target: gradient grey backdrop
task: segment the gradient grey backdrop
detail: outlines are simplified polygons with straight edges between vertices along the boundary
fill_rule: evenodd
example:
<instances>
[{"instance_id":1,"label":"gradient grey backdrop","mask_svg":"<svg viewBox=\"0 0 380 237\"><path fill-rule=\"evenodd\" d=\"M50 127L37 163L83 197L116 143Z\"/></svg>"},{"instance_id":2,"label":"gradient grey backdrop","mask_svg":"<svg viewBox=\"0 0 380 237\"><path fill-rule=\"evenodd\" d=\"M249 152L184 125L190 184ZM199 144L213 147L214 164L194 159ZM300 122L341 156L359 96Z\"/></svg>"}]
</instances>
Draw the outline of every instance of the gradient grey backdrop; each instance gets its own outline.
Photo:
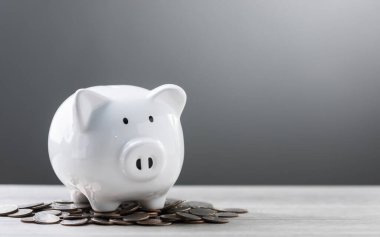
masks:
<instances>
[{"instance_id":1,"label":"gradient grey backdrop","mask_svg":"<svg viewBox=\"0 0 380 237\"><path fill-rule=\"evenodd\" d=\"M360 0L280 0L245 1L241 0L137 1L97 1L0 0L0 183L59 183L50 165L47 150L47 136L51 118L60 103L76 89L101 84L133 84L151 89L165 83L176 83L188 92L188 103L182 118L186 148L185 163L178 183L187 184L380 184L380 1Z\"/></svg>"}]
</instances>

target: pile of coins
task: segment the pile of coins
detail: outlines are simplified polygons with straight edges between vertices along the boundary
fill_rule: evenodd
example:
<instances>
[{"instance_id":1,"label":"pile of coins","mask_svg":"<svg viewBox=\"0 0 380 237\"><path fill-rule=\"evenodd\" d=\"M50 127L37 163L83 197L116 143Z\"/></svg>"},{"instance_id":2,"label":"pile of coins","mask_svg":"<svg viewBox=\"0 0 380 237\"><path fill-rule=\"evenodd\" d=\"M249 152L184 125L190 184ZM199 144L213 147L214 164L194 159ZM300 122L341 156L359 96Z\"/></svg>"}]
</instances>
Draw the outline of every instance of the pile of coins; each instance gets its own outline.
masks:
<instances>
[{"instance_id":1,"label":"pile of coins","mask_svg":"<svg viewBox=\"0 0 380 237\"><path fill-rule=\"evenodd\" d=\"M247 213L247 209L235 208L228 208L222 209L216 208L210 203L195 201L187 201L175 199L167 199L165 205L162 209L152 210L143 209L139 203L135 201L127 201L122 203L115 212L95 212L88 203L75 204L69 201L56 201L49 203L37 203L21 205L0 205L0 216L5 216L15 218L21 218L21 221L26 223L49 224L60 224L66 226L77 226L89 224L108 225L132 225L155 226L166 226L175 223L193 224L212 223L229 223L228 218L238 217L239 214Z\"/></svg>"}]
</instances>

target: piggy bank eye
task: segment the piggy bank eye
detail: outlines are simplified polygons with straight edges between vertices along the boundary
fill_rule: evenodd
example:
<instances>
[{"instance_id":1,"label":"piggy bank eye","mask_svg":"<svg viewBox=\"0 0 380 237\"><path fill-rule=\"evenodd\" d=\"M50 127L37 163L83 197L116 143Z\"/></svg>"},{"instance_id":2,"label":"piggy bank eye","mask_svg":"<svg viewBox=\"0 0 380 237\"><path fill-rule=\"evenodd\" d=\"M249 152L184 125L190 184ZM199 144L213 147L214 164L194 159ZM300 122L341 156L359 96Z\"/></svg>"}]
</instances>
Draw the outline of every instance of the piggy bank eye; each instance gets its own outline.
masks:
<instances>
[{"instance_id":1,"label":"piggy bank eye","mask_svg":"<svg viewBox=\"0 0 380 237\"><path fill-rule=\"evenodd\" d=\"M126 124L128 124L128 119L124 117L123 119L123 123Z\"/></svg>"},{"instance_id":2,"label":"piggy bank eye","mask_svg":"<svg viewBox=\"0 0 380 237\"><path fill-rule=\"evenodd\" d=\"M153 116L149 116L149 121L152 122L154 121Z\"/></svg>"}]
</instances>

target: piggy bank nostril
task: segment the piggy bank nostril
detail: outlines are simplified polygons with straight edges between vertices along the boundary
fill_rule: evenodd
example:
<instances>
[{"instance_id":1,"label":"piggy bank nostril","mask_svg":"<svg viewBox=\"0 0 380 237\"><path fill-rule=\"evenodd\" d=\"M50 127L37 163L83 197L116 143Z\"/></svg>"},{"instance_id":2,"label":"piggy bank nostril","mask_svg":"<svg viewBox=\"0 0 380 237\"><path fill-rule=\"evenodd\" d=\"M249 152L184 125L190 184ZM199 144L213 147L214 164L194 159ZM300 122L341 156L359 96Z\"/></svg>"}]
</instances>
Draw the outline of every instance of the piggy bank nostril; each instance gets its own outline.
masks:
<instances>
[{"instance_id":1,"label":"piggy bank nostril","mask_svg":"<svg viewBox=\"0 0 380 237\"><path fill-rule=\"evenodd\" d=\"M150 157L149 157L148 162L148 166L150 169L153 165L153 159Z\"/></svg>"},{"instance_id":2,"label":"piggy bank nostril","mask_svg":"<svg viewBox=\"0 0 380 237\"><path fill-rule=\"evenodd\" d=\"M141 159L140 158L136 160L136 166L140 171L141 169Z\"/></svg>"}]
</instances>

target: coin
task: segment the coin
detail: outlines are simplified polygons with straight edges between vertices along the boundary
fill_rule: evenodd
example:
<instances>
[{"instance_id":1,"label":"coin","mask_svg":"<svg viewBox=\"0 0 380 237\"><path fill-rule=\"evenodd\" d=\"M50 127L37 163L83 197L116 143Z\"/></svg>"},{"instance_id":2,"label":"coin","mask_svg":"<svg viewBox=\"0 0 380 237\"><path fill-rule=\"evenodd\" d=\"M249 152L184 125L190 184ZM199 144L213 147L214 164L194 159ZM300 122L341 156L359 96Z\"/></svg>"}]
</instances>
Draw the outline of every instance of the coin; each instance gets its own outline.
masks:
<instances>
[{"instance_id":1,"label":"coin","mask_svg":"<svg viewBox=\"0 0 380 237\"><path fill-rule=\"evenodd\" d=\"M54 209L50 210L46 210L38 212L39 213L47 213L51 214L56 215L56 216L61 215L62 211L58 210L52 210Z\"/></svg>"},{"instance_id":2,"label":"coin","mask_svg":"<svg viewBox=\"0 0 380 237\"><path fill-rule=\"evenodd\" d=\"M75 216L65 215L66 216L61 216L61 219L66 220L71 220L84 219L82 218L86 217L84 218L89 217L91 216L85 216L79 215Z\"/></svg>"},{"instance_id":3,"label":"coin","mask_svg":"<svg viewBox=\"0 0 380 237\"><path fill-rule=\"evenodd\" d=\"M36 213L34 216L34 221L39 224L54 224L59 222L60 220L61 219L57 216L49 213Z\"/></svg>"},{"instance_id":4,"label":"coin","mask_svg":"<svg viewBox=\"0 0 380 237\"><path fill-rule=\"evenodd\" d=\"M171 209L175 207L184 202L184 200L180 200L176 199L167 198L164 206L161 210L161 211L165 211L169 209Z\"/></svg>"},{"instance_id":5,"label":"coin","mask_svg":"<svg viewBox=\"0 0 380 237\"><path fill-rule=\"evenodd\" d=\"M150 211L145 213L149 215L149 217L157 217L159 213L160 212L154 211Z\"/></svg>"},{"instance_id":6,"label":"coin","mask_svg":"<svg viewBox=\"0 0 380 237\"><path fill-rule=\"evenodd\" d=\"M206 221L206 222L219 224L228 223L229 221L227 219L221 218L214 216L203 216L202 219Z\"/></svg>"},{"instance_id":7,"label":"coin","mask_svg":"<svg viewBox=\"0 0 380 237\"><path fill-rule=\"evenodd\" d=\"M121 215L125 215L131 213L132 213L138 209L140 208L140 204L136 202L132 201L130 201L122 203L120 207L121 207L120 214Z\"/></svg>"},{"instance_id":8,"label":"coin","mask_svg":"<svg viewBox=\"0 0 380 237\"><path fill-rule=\"evenodd\" d=\"M216 213L215 216L225 218L229 218L238 217L238 214L237 213L229 212L218 212L220 213Z\"/></svg>"},{"instance_id":9,"label":"coin","mask_svg":"<svg viewBox=\"0 0 380 237\"><path fill-rule=\"evenodd\" d=\"M165 214L158 216L164 221L170 222L174 222L182 220L180 217L175 214Z\"/></svg>"},{"instance_id":10,"label":"coin","mask_svg":"<svg viewBox=\"0 0 380 237\"><path fill-rule=\"evenodd\" d=\"M71 214L79 214L83 213L83 210L81 209L70 209L65 211Z\"/></svg>"},{"instance_id":11,"label":"coin","mask_svg":"<svg viewBox=\"0 0 380 237\"><path fill-rule=\"evenodd\" d=\"M4 216L18 211L18 206L16 205L0 205L0 216Z\"/></svg>"},{"instance_id":12,"label":"coin","mask_svg":"<svg viewBox=\"0 0 380 237\"><path fill-rule=\"evenodd\" d=\"M64 220L60 222L61 225L70 226L77 226L84 225L88 223L88 219L86 218L81 218L83 219L68 220Z\"/></svg>"},{"instance_id":13,"label":"coin","mask_svg":"<svg viewBox=\"0 0 380 237\"><path fill-rule=\"evenodd\" d=\"M17 206L19 207L17 208L22 209L26 208L27 209L42 205L45 203L42 202L38 202L40 203L37 203L23 204Z\"/></svg>"},{"instance_id":14,"label":"coin","mask_svg":"<svg viewBox=\"0 0 380 237\"><path fill-rule=\"evenodd\" d=\"M36 210L40 210L44 209L48 207L50 207L51 203L43 203L43 204L36 206L32 207L32 209L36 211Z\"/></svg>"},{"instance_id":15,"label":"coin","mask_svg":"<svg viewBox=\"0 0 380 237\"><path fill-rule=\"evenodd\" d=\"M125 221L118 219L112 219L108 220L113 224L118 225L133 225L133 223L131 222Z\"/></svg>"},{"instance_id":16,"label":"coin","mask_svg":"<svg viewBox=\"0 0 380 237\"><path fill-rule=\"evenodd\" d=\"M62 213L61 212L61 217L66 216L72 215L70 214L72 213L65 211L61 211ZM75 215L74 213L73 215Z\"/></svg>"},{"instance_id":17,"label":"coin","mask_svg":"<svg viewBox=\"0 0 380 237\"><path fill-rule=\"evenodd\" d=\"M52 203L65 204L73 204L73 202L68 200L57 200Z\"/></svg>"},{"instance_id":18,"label":"coin","mask_svg":"<svg viewBox=\"0 0 380 237\"><path fill-rule=\"evenodd\" d=\"M157 213L161 212L161 209L148 209L140 207L139 211L142 211L148 213L152 213L156 212Z\"/></svg>"},{"instance_id":19,"label":"coin","mask_svg":"<svg viewBox=\"0 0 380 237\"><path fill-rule=\"evenodd\" d=\"M132 207L139 206L140 204L138 202L134 201L127 201L123 202L120 206L125 209L128 209Z\"/></svg>"},{"instance_id":20,"label":"coin","mask_svg":"<svg viewBox=\"0 0 380 237\"><path fill-rule=\"evenodd\" d=\"M25 217L20 219L22 222L27 223L34 223L35 221L34 222L34 217L32 216L30 217Z\"/></svg>"},{"instance_id":21,"label":"coin","mask_svg":"<svg viewBox=\"0 0 380 237\"><path fill-rule=\"evenodd\" d=\"M191 207L192 208L213 208L213 205L209 203L205 202L193 201L186 201L188 202L184 202L182 205Z\"/></svg>"},{"instance_id":22,"label":"coin","mask_svg":"<svg viewBox=\"0 0 380 237\"><path fill-rule=\"evenodd\" d=\"M217 213L216 212L216 211L211 209L205 208L194 208L190 210L189 209L189 213L199 216L211 216Z\"/></svg>"},{"instance_id":23,"label":"coin","mask_svg":"<svg viewBox=\"0 0 380 237\"><path fill-rule=\"evenodd\" d=\"M231 212L240 214L247 213L248 211L247 209L237 208L224 208L226 209L222 209L226 212Z\"/></svg>"},{"instance_id":24,"label":"coin","mask_svg":"<svg viewBox=\"0 0 380 237\"><path fill-rule=\"evenodd\" d=\"M8 217L10 217L19 218L29 216L31 213L32 215L33 210L31 209L20 209L16 212L8 215Z\"/></svg>"},{"instance_id":25,"label":"coin","mask_svg":"<svg viewBox=\"0 0 380 237\"><path fill-rule=\"evenodd\" d=\"M138 210L139 206L136 206L132 209L121 209L120 211L120 215L127 215L132 213Z\"/></svg>"},{"instance_id":26,"label":"coin","mask_svg":"<svg viewBox=\"0 0 380 237\"><path fill-rule=\"evenodd\" d=\"M70 201L55 201L52 203L35 203L18 205L0 205L0 215L12 217L20 217L22 222L28 223L49 224L60 223L66 226L72 226L89 224L108 225L126 225L165 226L174 223L194 224L211 223L225 223L229 222L227 218L238 217L240 213L246 213L247 209L237 208L229 208L221 209L214 207L211 203L196 201L186 201L168 198L163 208L150 210L142 208L139 202L133 201L124 201L115 211L109 212L98 212L93 210L89 203L74 203ZM33 218L29 216L34 214Z\"/></svg>"},{"instance_id":27,"label":"coin","mask_svg":"<svg viewBox=\"0 0 380 237\"><path fill-rule=\"evenodd\" d=\"M55 210L66 211L71 211L76 210L78 209L75 204L62 204L54 203L51 205L51 209Z\"/></svg>"},{"instance_id":28,"label":"coin","mask_svg":"<svg viewBox=\"0 0 380 237\"><path fill-rule=\"evenodd\" d=\"M196 215L195 215L188 213L182 212L178 212L175 214L181 218L181 219L191 221L197 221L202 220L202 218Z\"/></svg>"},{"instance_id":29,"label":"coin","mask_svg":"<svg viewBox=\"0 0 380 237\"><path fill-rule=\"evenodd\" d=\"M173 223L169 222L163 222L162 220L158 219L148 219L144 220L138 221L136 223L140 225L153 226L163 226L170 225Z\"/></svg>"},{"instance_id":30,"label":"coin","mask_svg":"<svg viewBox=\"0 0 380 237\"><path fill-rule=\"evenodd\" d=\"M91 217L91 222L95 224L104 225L112 225L112 221L111 223L109 220L102 218L97 217L93 217L92 219Z\"/></svg>"},{"instance_id":31,"label":"coin","mask_svg":"<svg viewBox=\"0 0 380 237\"><path fill-rule=\"evenodd\" d=\"M169 213L183 212L187 211L191 209L189 206L179 206L166 210L166 213L168 213L171 214Z\"/></svg>"},{"instance_id":32,"label":"coin","mask_svg":"<svg viewBox=\"0 0 380 237\"><path fill-rule=\"evenodd\" d=\"M123 221L128 221L133 222L145 220L149 218L150 217L149 214L141 212L137 213L134 213L123 217Z\"/></svg>"},{"instance_id":33,"label":"coin","mask_svg":"<svg viewBox=\"0 0 380 237\"><path fill-rule=\"evenodd\" d=\"M202 220L197 220L195 221L185 221L182 223L189 224L201 224L206 223Z\"/></svg>"},{"instance_id":34,"label":"coin","mask_svg":"<svg viewBox=\"0 0 380 237\"><path fill-rule=\"evenodd\" d=\"M124 217L119 214L120 213L114 212L108 212L110 213L104 212L94 212L93 215L93 217L108 218L112 218L117 219L115 218L120 219Z\"/></svg>"},{"instance_id":35,"label":"coin","mask_svg":"<svg viewBox=\"0 0 380 237\"><path fill-rule=\"evenodd\" d=\"M77 214L63 213L60 217L62 218L60 219L69 220L80 219L85 218L89 218L92 216L88 213Z\"/></svg>"}]
</instances>

